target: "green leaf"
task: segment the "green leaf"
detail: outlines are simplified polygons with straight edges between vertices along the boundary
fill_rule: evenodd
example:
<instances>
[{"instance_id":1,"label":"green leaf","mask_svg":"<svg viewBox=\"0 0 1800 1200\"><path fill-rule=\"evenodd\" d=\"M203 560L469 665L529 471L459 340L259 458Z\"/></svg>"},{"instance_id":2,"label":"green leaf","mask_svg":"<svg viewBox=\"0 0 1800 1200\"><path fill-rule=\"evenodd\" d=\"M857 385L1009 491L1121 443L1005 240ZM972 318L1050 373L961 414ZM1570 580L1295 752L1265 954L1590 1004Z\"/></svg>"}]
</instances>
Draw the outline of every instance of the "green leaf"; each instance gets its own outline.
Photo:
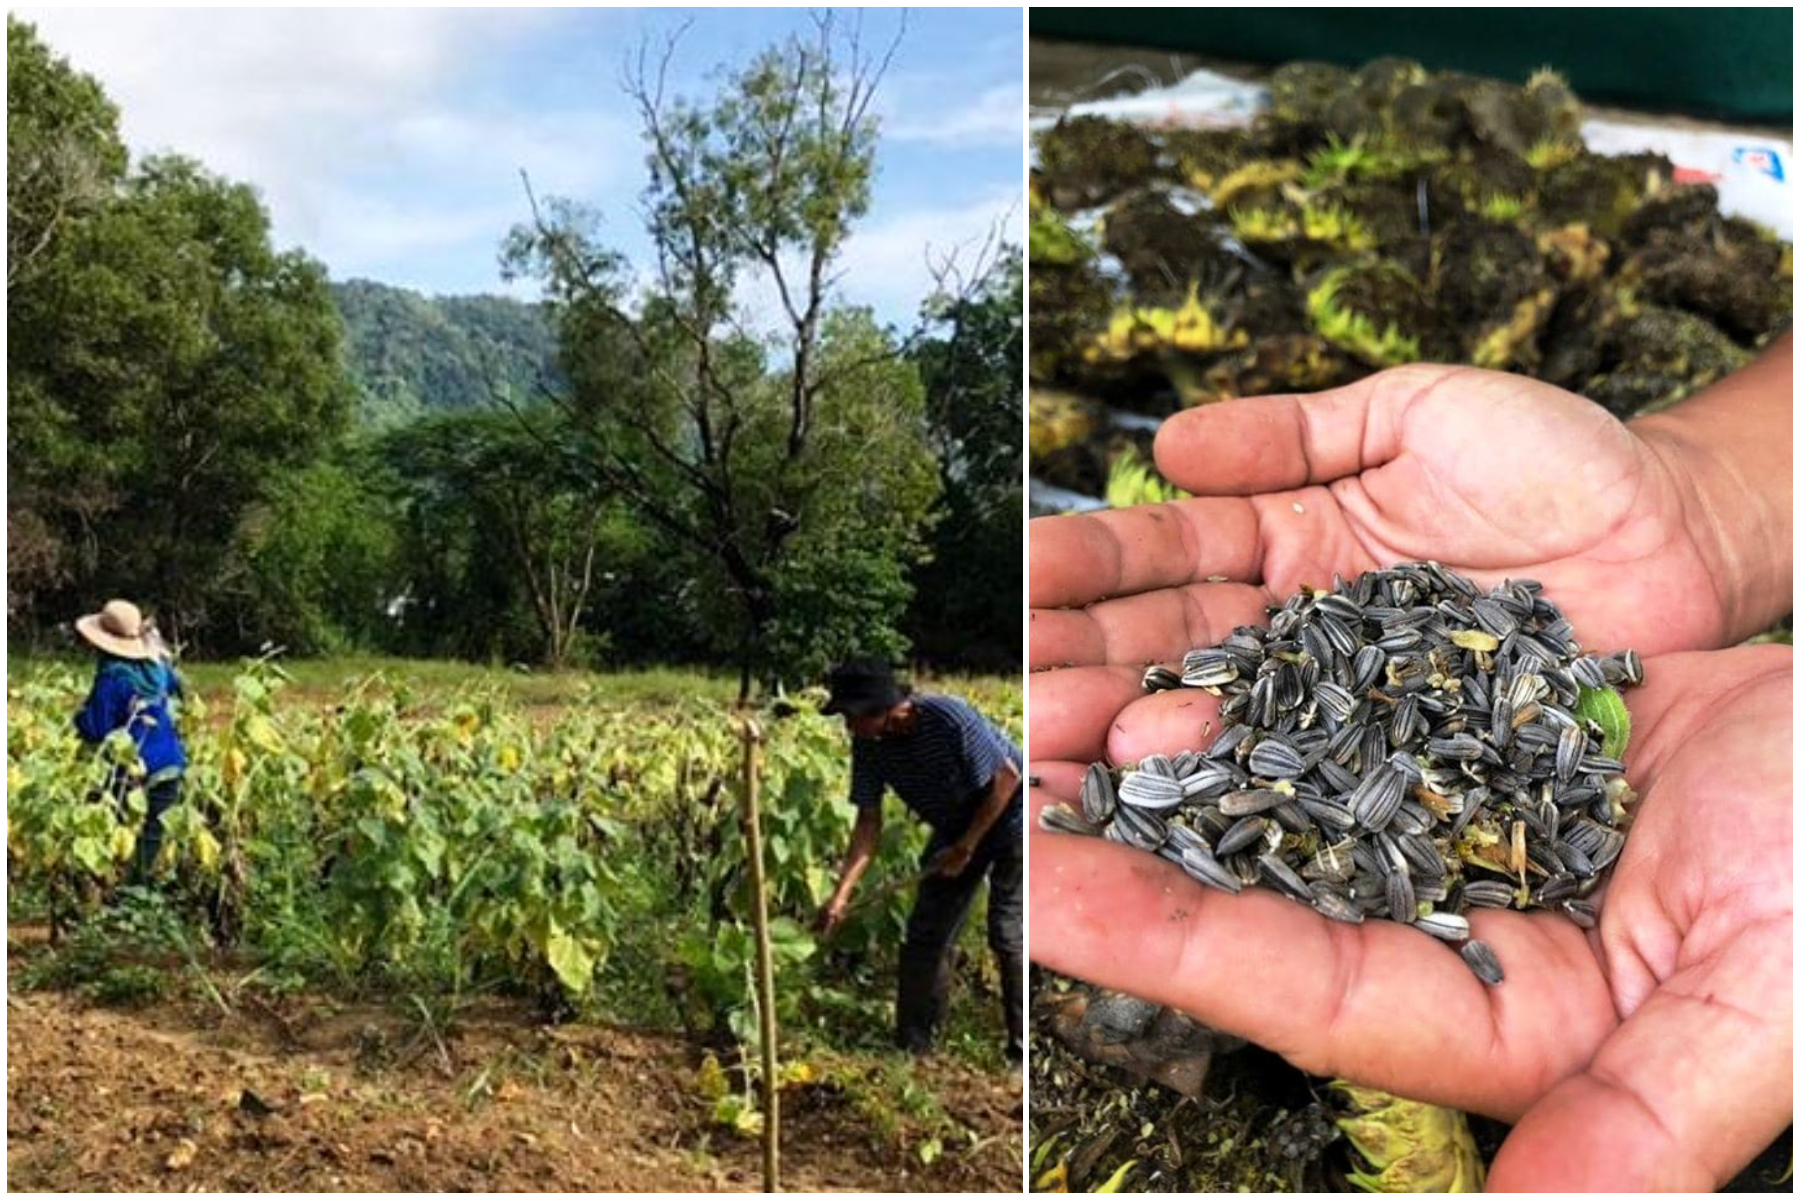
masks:
<instances>
[{"instance_id":1,"label":"green leaf","mask_svg":"<svg viewBox=\"0 0 1800 1200\"><path fill-rule=\"evenodd\" d=\"M758 1046L760 1032L755 1016L748 1007L738 1007L731 1010L727 1019L727 1024L736 1040L748 1050Z\"/></svg>"},{"instance_id":2,"label":"green leaf","mask_svg":"<svg viewBox=\"0 0 1800 1200\"><path fill-rule=\"evenodd\" d=\"M1121 1191L1126 1177L1133 1167L1137 1165L1135 1160L1129 1160L1116 1170L1108 1180L1095 1189L1095 1193L1116 1193Z\"/></svg>"},{"instance_id":3,"label":"green leaf","mask_svg":"<svg viewBox=\"0 0 1800 1200\"><path fill-rule=\"evenodd\" d=\"M413 849L420 864L425 870L428 876L435 878L439 876L442 868L446 844L442 836L427 828L415 830L413 841Z\"/></svg>"},{"instance_id":4,"label":"green leaf","mask_svg":"<svg viewBox=\"0 0 1800 1200\"><path fill-rule=\"evenodd\" d=\"M1580 690L1579 700L1575 712L1579 719L1596 721L1603 733L1602 753L1609 757L1622 759L1630 740L1631 726L1628 710L1619 692L1612 687L1592 688L1583 686Z\"/></svg>"},{"instance_id":5,"label":"green leaf","mask_svg":"<svg viewBox=\"0 0 1800 1200\"><path fill-rule=\"evenodd\" d=\"M759 1137L763 1128L763 1114L755 1108L753 1103L740 1096L730 1095L720 1099L715 1105L714 1121L732 1128L745 1137Z\"/></svg>"},{"instance_id":6,"label":"green leaf","mask_svg":"<svg viewBox=\"0 0 1800 1200\"><path fill-rule=\"evenodd\" d=\"M1152 504L1187 498L1190 494L1168 483L1156 474L1152 465L1144 463L1134 450L1128 448L1113 463L1106 486L1106 499L1113 508L1123 508L1143 504Z\"/></svg>"},{"instance_id":7,"label":"green leaf","mask_svg":"<svg viewBox=\"0 0 1800 1200\"><path fill-rule=\"evenodd\" d=\"M1028 231L1028 246L1030 261L1035 264L1068 265L1080 262L1094 254L1093 248L1079 233L1071 228L1052 210L1044 207L1031 215Z\"/></svg>"},{"instance_id":8,"label":"green leaf","mask_svg":"<svg viewBox=\"0 0 1800 1200\"><path fill-rule=\"evenodd\" d=\"M778 917L770 922L769 931L772 955L777 962L791 964L802 962L811 957L816 949L816 941L808 931L790 918Z\"/></svg>"},{"instance_id":9,"label":"green leaf","mask_svg":"<svg viewBox=\"0 0 1800 1200\"><path fill-rule=\"evenodd\" d=\"M780 944L810 942L811 938L807 930L792 918L782 916L773 918L769 923L769 936L772 944Z\"/></svg>"},{"instance_id":10,"label":"green leaf","mask_svg":"<svg viewBox=\"0 0 1800 1200\"><path fill-rule=\"evenodd\" d=\"M72 849L75 860L91 874L100 875L110 861L111 848L107 841L91 837L75 838Z\"/></svg>"},{"instance_id":11,"label":"green leaf","mask_svg":"<svg viewBox=\"0 0 1800 1200\"><path fill-rule=\"evenodd\" d=\"M580 941L566 933L556 922L551 921L545 947L547 960L559 979L572 994L579 995L584 994L590 983L595 964L594 958Z\"/></svg>"}]
</instances>

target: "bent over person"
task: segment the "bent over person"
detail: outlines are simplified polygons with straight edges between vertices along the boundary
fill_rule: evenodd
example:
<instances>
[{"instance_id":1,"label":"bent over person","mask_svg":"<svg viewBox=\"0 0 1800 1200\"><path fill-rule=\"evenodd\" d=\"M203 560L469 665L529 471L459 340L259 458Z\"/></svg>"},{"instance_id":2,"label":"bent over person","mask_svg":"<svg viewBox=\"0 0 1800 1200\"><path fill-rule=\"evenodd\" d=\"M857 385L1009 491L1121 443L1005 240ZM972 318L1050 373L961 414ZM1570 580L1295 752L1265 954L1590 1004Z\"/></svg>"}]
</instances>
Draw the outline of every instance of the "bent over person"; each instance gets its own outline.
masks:
<instances>
[{"instance_id":1,"label":"bent over person","mask_svg":"<svg viewBox=\"0 0 1800 1200\"><path fill-rule=\"evenodd\" d=\"M966 701L946 695L912 694L884 662L859 659L832 672L826 714L842 714L853 739L851 800L858 813L841 879L820 917L819 928L827 934L842 921L852 892L879 847L884 791L891 789L931 829L917 901L909 919L899 967L896 1032L899 1046L916 1054L930 1051L947 999L951 977L951 951L984 878L989 880L988 936L999 965L1010 1061L1021 1062L1023 1045L1023 842L1020 750Z\"/></svg>"}]
</instances>

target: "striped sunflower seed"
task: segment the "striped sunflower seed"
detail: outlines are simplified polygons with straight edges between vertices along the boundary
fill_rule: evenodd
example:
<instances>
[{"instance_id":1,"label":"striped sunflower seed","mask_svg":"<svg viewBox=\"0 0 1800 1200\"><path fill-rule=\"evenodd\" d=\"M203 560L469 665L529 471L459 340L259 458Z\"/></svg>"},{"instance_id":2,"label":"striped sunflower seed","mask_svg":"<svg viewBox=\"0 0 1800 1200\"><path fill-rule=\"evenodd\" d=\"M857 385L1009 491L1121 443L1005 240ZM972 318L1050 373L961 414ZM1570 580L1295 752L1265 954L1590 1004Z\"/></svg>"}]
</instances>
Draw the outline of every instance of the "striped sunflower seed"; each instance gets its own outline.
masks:
<instances>
[{"instance_id":1,"label":"striped sunflower seed","mask_svg":"<svg viewBox=\"0 0 1800 1200\"><path fill-rule=\"evenodd\" d=\"M1168 858L1205 885L1230 891L1261 885L1306 902L1327 918L1350 921L1384 916L1461 947L1473 970L1493 983L1502 977L1490 949L1469 940L1468 910L1530 906L1563 913L1578 926L1591 927L1598 913L1588 896L1620 853L1626 836L1618 825L1632 798L1618 755L1603 753L1599 726L1576 715L1582 688L1631 686L1643 678L1643 661L1632 651L1585 653L1574 628L1535 580L1509 580L1486 590L1437 563L1404 563L1295 593L1267 611L1267 627L1239 626L1218 646L1195 648L1174 668L1154 663L1143 672L1146 691L1200 686L1219 696L1220 731L1209 745L1146 759L1120 774L1099 763L1084 776L1079 807L1051 806L1039 818L1045 829L1102 836ZM1508 868L1516 879L1465 875Z\"/></svg>"},{"instance_id":2,"label":"striped sunflower seed","mask_svg":"<svg viewBox=\"0 0 1800 1200\"><path fill-rule=\"evenodd\" d=\"M1498 959L1491 947L1487 943L1477 940L1470 940L1460 947L1459 952L1464 961L1483 982L1491 986L1496 986L1503 982L1504 974Z\"/></svg>"},{"instance_id":3,"label":"striped sunflower seed","mask_svg":"<svg viewBox=\"0 0 1800 1200\"><path fill-rule=\"evenodd\" d=\"M1251 751L1248 762L1252 774L1265 779L1288 779L1301 775L1306 768L1305 759L1290 745L1278 739L1271 738L1260 741Z\"/></svg>"},{"instance_id":4,"label":"striped sunflower seed","mask_svg":"<svg viewBox=\"0 0 1800 1200\"><path fill-rule=\"evenodd\" d=\"M1169 775L1139 770L1126 774L1117 786L1117 799L1124 806L1140 809L1161 810L1172 808L1181 803L1185 796L1181 781Z\"/></svg>"},{"instance_id":5,"label":"striped sunflower seed","mask_svg":"<svg viewBox=\"0 0 1800 1200\"><path fill-rule=\"evenodd\" d=\"M1384 764L1371 772L1351 796L1349 803L1358 824L1366 830L1377 831L1385 828L1397 810L1403 796L1404 781L1400 773Z\"/></svg>"},{"instance_id":6,"label":"striped sunflower seed","mask_svg":"<svg viewBox=\"0 0 1800 1200\"><path fill-rule=\"evenodd\" d=\"M1094 836L1100 832L1100 825L1090 821L1069 805L1060 803L1048 805L1039 812L1039 823L1042 828L1049 831L1075 834L1083 836Z\"/></svg>"},{"instance_id":7,"label":"striped sunflower seed","mask_svg":"<svg viewBox=\"0 0 1800 1200\"><path fill-rule=\"evenodd\" d=\"M1089 823L1100 825L1111 819L1117 802L1117 794L1111 772L1102 764L1097 763L1089 766L1084 774L1080 790L1081 812Z\"/></svg>"},{"instance_id":8,"label":"striped sunflower seed","mask_svg":"<svg viewBox=\"0 0 1800 1200\"><path fill-rule=\"evenodd\" d=\"M1240 817L1265 812L1287 801L1289 797L1283 792L1267 789L1249 789L1232 793L1220 798L1218 806L1221 812L1230 817Z\"/></svg>"}]
</instances>

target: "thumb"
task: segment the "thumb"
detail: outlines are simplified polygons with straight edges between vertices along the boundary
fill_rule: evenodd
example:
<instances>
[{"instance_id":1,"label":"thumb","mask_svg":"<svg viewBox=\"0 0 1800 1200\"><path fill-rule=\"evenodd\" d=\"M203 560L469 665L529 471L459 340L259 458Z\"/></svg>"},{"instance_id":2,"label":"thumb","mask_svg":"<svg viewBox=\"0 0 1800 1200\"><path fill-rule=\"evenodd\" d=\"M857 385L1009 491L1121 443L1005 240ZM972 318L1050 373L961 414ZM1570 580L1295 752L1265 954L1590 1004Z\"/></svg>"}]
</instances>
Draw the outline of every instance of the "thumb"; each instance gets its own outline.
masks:
<instances>
[{"instance_id":1,"label":"thumb","mask_svg":"<svg viewBox=\"0 0 1800 1200\"><path fill-rule=\"evenodd\" d=\"M1489 1191L1713 1191L1730 1179L1792 1121L1792 949L1785 929L1778 939L1742 937L1710 964L1678 972L1621 1025L1584 1070L1563 1080L1525 1114L1503 1145L1490 1170Z\"/></svg>"},{"instance_id":2,"label":"thumb","mask_svg":"<svg viewBox=\"0 0 1800 1200\"><path fill-rule=\"evenodd\" d=\"M1156 466L1169 480L1198 495L1251 495L1325 483L1385 464L1398 454L1405 411L1459 368L1421 365L1387 370L1343 387L1306 396L1280 395L1232 400L1188 410L1166 420L1155 437Z\"/></svg>"}]
</instances>

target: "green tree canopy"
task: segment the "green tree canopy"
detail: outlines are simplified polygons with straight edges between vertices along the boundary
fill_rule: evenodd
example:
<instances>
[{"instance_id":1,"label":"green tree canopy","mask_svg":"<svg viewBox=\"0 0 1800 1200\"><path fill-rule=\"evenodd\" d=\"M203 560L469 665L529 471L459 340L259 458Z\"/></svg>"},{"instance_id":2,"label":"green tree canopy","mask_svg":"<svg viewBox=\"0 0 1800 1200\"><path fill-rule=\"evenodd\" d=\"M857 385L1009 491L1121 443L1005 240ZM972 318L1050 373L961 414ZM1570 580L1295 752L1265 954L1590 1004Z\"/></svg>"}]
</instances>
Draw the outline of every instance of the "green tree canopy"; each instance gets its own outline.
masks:
<instances>
[{"instance_id":1,"label":"green tree canopy","mask_svg":"<svg viewBox=\"0 0 1800 1200\"><path fill-rule=\"evenodd\" d=\"M165 156L143 162L106 203L62 233L30 283L13 288L9 304L10 474L25 506L69 549L56 601L66 606L93 602L94 592L149 596L169 627L197 635L207 622L209 598L228 567L240 520L282 470L305 464L345 426L349 397L340 360L341 329L319 264L299 252L278 253L270 246L268 218L252 188L213 176L191 160Z\"/></svg>"},{"instance_id":2,"label":"green tree canopy","mask_svg":"<svg viewBox=\"0 0 1800 1200\"><path fill-rule=\"evenodd\" d=\"M1022 659L1020 564L1024 554L1021 477L1023 404L1023 270L1018 248L1010 246L997 256L970 295L951 298L927 309L944 332L919 344L913 356L924 384L932 438L941 466L943 497L931 561L919 574L918 594L908 626L924 656L966 665L1013 669Z\"/></svg>"},{"instance_id":3,"label":"green tree canopy","mask_svg":"<svg viewBox=\"0 0 1800 1200\"><path fill-rule=\"evenodd\" d=\"M372 447L347 446L304 467L279 473L264 500L250 509L241 524L237 552L243 566L233 572L213 640L250 649L268 642L296 655L321 655L390 645L398 629L389 608L400 595L407 574L395 497L400 488Z\"/></svg>"},{"instance_id":4,"label":"green tree canopy","mask_svg":"<svg viewBox=\"0 0 1800 1200\"><path fill-rule=\"evenodd\" d=\"M773 571L775 604L769 631L769 675L789 681L817 679L831 663L858 653L900 656L909 648L903 622L913 594L912 568L926 557L940 488L937 463L927 439L925 394L914 365L898 353L892 336L877 327L865 309L836 309L826 318L818 352L822 374L829 382L817 395L796 533ZM777 376L768 382L776 398L767 406L771 424L760 441L769 473L776 470L782 431L788 380Z\"/></svg>"},{"instance_id":5,"label":"green tree canopy","mask_svg":"<svg viewBox=\"0 0 1800 1200\"><path fill-rule=\"evenodd\" d=\"M623 262L599 241L589 214L564 201L537 206L533 223L514 231L505 255L511 270L543 278L559 318L569 387L563 407L584 422L586 458L642 516L708 566L722 585L713 594L733 610L728 629L745 694L755 674L802 674L774 649L854 643L856 628L879 646L899 648L906 568L923 550L919 529L936 489L915 373L893 340L842 309L835 270L850 232L868 206L878 126L869 108L886 64L828 16L817 19L814 38L793 38L725 76L711 102L697 104L666 93L668 52L656 66L644 54L628 87L644 125L651 177L643 202L654 251L646 293L636 313L625 310ZM772 320L753 321L743 308L743 288L764 287L775 297Z\"/></svg>"},{"instance_id":6,"label":"green tree canopy","mask_svg":"<svg viewBox=\"0 0 1800 1200\"><path fill-rule=\"evenodd\" d=\"M612 501L604 483L571 451L566 421L554 408L539 406L517 412L482 410L423 419L385 435L381 452L400 488L406 548L401 618L413 647L429 652L538 661L554 666L570 665L583 651L605 649L606 640L587 618L621 586L616 567L641 555L643 539L636 523Z\"/></svg>"},{"instance_id":7,"label":"green tree canopy","mask_svg":"<svg viewBox=\"0 0 1800 1200\"><path fill-rule=\"evenodd\" d=\"M9 295L16 282L27 280L50 251L58 234L105 201L126 170L127 154L118 132L118 112L94 79L71 68L65 60L53 56L29 24L8 15L7 279Z\"/></svg>"}]
</instances>

